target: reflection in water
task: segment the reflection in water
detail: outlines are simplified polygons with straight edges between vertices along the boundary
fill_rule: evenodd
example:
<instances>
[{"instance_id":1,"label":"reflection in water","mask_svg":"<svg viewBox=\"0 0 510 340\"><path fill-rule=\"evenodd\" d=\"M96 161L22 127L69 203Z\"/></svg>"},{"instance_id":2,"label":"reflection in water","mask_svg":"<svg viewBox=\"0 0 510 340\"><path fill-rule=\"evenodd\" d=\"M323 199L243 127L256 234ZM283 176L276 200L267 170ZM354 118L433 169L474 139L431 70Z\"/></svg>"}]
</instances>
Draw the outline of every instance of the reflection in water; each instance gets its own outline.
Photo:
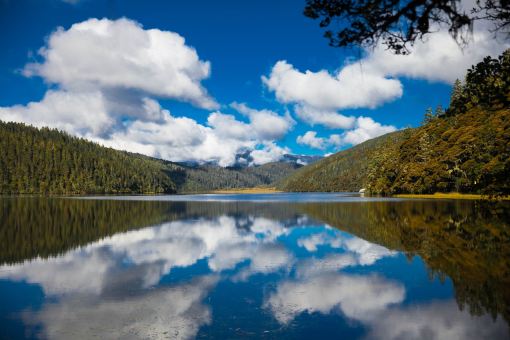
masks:
<instances>
[{"instance_id":1,"label":"reflection in water","mask_svg":"<svg viewBox=\"0 0 510 340\"><path fill-rule=\"evenodd\" d=\"M13 309L0 310L0 327L7 335L64 339L97 336L104 338L168 338L265 336L270 337L305 337L309 329L324 337L349 336L375 338L508 338L510 268L510 246L508 206L484 205L474 202L435 201L303 203L277 202L175 202L22 198L0 199L0 282L12 282L22 293L30 284L41 288L44 294L43 304L30 303ZM9 320L18 320L26 330L19 334Z\"/></svg>"}]
</instances>

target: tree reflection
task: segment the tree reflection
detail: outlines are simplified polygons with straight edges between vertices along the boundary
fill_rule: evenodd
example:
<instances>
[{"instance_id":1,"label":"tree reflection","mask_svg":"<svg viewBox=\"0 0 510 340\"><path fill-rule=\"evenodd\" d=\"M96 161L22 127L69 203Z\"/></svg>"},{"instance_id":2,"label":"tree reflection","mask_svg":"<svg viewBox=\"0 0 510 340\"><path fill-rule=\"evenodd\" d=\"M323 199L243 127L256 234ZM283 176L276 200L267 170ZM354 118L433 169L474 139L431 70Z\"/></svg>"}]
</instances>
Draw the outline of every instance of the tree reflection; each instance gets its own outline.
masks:
<instances>
[{"instance_id":1,"label":"tree reflection","mask_svg":"<svg viewBox=\"0 0 510 340\"><path fill-rule=\"evenodd\" d=\"M333 226L369 241L391 249L405 252L410 257L417 255L423 259L430 270L431 278L437 277L443 281L446 275L453 281L457 301L460 309L468 307L470 312L475 315L489 313L495 318L499 313L508 321L510 317L510 233L509 225L510 221L509 205L502 203L459 201L404 201L402 202L371 202L363 204L348 203L338 204L308 204L303 209L308 214Z\"/></svg>"},{"instance_id":2,"label":"tree reflection","mask_svg":"<svg viewBox=\"0 0 510 340\"><path fill-rule=\"evenodd\" d=\"M474 315L489 313L495 318L499 313L509 322L510 314L510 212L509 204L466 201L396 201L337 203L309 203L199 202L134 201L44 198L1 198L0 203L0 264L17 262L38 257L52 257L117 233L173 221L205 219L213 219L228 215L235 224L235 228L256 234L255 217L277 222L285 227L309 224L311 220L321 221L372 243L378 244L390 249L404 252L410 258L416 255L421 257L428 267L431 278L437 277L443 281L447 276L452 280L455 290L456 299L460 309L467 308ZM231 268L237 252L239 259L246 258L244 246L231 245L218 248L210 260L212 268ZM317 236L308 240L301 240L299 245L309 250L314 248L323 241ZM251 272L260 272L255 261L252 269L238 275L237 280L247 279ZM259 252L256 257L262 262L264 252ZM265 255L276 257L268 250Z\"/></svg>"}]
</instances>

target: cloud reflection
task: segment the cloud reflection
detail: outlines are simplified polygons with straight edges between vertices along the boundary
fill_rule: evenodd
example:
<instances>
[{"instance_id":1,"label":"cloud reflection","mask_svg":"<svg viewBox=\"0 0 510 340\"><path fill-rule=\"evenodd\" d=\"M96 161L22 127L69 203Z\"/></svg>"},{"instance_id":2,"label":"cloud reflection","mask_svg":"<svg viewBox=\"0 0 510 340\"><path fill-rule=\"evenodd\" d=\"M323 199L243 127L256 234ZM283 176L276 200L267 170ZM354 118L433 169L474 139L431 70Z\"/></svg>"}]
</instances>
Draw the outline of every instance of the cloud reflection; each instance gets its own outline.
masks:
<instances>
[{"instance_id":1,"label":"cloud reflection","mask_svg":"<svg viewBox=\"0 0 510 340\"><path fill-rule=\"evenodd\" d=\"M191 338L196 336L203 325L211 324L214 307L205 301L221 280L237 284L248 281L255 275L265 275L270 285L264 292L262 307L272 315L277 322L286 327L300 315L317 313L326 314L336 313L367 327L367 338L403 339L424 338L495 338L504 335L505 324L501 320L484 328L490 321L488 317L471 317L467 312L459 311L453 301L441 301L416 305L406 305L406 289L403 283L370 272L370 266L385 258L395 257L398 253L327 226L314 228L290 228L298 222L275 220L265 217L220 215L212 218L195 218L165 223L149 228L117 234L54 258L38 259L15 265L0 266L0 278L39 284L48 296L54 297L39 310L25 310L23 318L27 324L44 326L40 336L55 339L84 338L96 335L102 338ZM207 271L190 279L163 284L161 279L177 268L190 268L200 261L206 264ZM306 256L298 255L297 250L306 250ZM329 250L323 255L319 250L322 246ZM358 272L355 267L365 268Z\"/></svg>"}]
</instances>

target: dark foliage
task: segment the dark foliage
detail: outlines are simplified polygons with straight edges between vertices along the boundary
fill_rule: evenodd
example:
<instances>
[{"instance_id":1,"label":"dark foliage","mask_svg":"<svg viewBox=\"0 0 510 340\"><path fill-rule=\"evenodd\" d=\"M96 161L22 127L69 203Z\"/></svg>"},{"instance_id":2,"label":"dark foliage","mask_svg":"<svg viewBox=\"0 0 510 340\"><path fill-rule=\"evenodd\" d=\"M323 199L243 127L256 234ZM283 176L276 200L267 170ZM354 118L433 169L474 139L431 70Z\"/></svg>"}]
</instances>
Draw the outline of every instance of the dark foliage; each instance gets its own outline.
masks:
<instances>
[{"instance_id":1,"label":"dark foliage","mask_svg":"<svg viewBox=\"0 0 510 340\"><path fill-rule=\"evenodd\" d=\"M166 167L150 158L102 147L94 143L79 138L73 137L57 130L45 128L39 129L19 123L8 123L0 122L0 189L0 193L15 194L73 194L96 193L164 193L175 192L176 188L170 177L165 174Z\"/></svg>"},{"instance_id":2,"label":"dark foliage","mask_svg":"<svg viewBox=\"0 0 510 340\"><path fill-rule=\"evenodd\" d=\"M451 35L461 43L466 43L465 33L470 31L474 21L482 19L492 21L494 31L500 31L508 37L510 21L510 0L478 0L474 7L465 11L460 9L460 0L364 0L360 1L346 0L307 0L304 14L313 19L320 19L320 26L327 29L324 34L332 46L346 46L357 45L374 47L380 39L393 51L398 54L405 54L409 52L408 47L434 30L434 25L440 23L447 26ZM329 28L338 23L337 27Z\"/></svg>"},{"instance_id":3,"label":"dark foliage","mask_svg":"<svg viewBox=\"0 0 510 340\"><path fill-rule=\"evenodd\" d=\"M478 107L485 109L507 108L510 107L510 50L506 50L502 55L497 58L486 57L483 61L468 69L464 84L457 80L454 85L451 98L451 102L446 114L453 115L465 112L471 108Z\"/></svg>"}]
</instances>

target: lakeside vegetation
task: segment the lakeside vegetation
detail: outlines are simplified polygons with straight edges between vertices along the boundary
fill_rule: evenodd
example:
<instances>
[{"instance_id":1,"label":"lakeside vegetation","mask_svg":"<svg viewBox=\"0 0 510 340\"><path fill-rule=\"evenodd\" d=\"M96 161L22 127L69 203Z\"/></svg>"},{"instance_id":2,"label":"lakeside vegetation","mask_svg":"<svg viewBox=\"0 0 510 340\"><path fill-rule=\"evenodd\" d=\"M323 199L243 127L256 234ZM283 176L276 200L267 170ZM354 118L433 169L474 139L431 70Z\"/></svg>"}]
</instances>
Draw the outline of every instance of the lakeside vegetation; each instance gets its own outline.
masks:
<instances>
[{"instance_id":1,"label":"lakeside vegetation","mask_svg":"<svg viewBox=\"0 0 510 340\"><path fill-rule=\"evenodd\" d=\"M312 165L306 166L280 183L279 189L290 191L357 191L362 188L373 194L426 194L455 192L491 196L505 196L510 194L510 51L508 50L496 59L488 57L468 71L464 82L457 81L452 92L450 107L446 111L439 107L434 111L431 109L427 111L423 125L414 129L408 129L388 134L326 158Z\"/></svg>"},{"instance_id":2,"label":"lakeside vegetation","mask_svg":"<svg viewBox=\"0 0 510 340\"><path fill-rule=\"evenodd\" d=\"M477 194L464 194L455 192L445 193L437 193L432 194L399 194L393 195L393 197L404 198L432 199L451 199L472 200L487 200L492 198L489 196ZM497 199L504 200L510 200L510 196L502 196Z\"/></svg>"}]
</instances>

